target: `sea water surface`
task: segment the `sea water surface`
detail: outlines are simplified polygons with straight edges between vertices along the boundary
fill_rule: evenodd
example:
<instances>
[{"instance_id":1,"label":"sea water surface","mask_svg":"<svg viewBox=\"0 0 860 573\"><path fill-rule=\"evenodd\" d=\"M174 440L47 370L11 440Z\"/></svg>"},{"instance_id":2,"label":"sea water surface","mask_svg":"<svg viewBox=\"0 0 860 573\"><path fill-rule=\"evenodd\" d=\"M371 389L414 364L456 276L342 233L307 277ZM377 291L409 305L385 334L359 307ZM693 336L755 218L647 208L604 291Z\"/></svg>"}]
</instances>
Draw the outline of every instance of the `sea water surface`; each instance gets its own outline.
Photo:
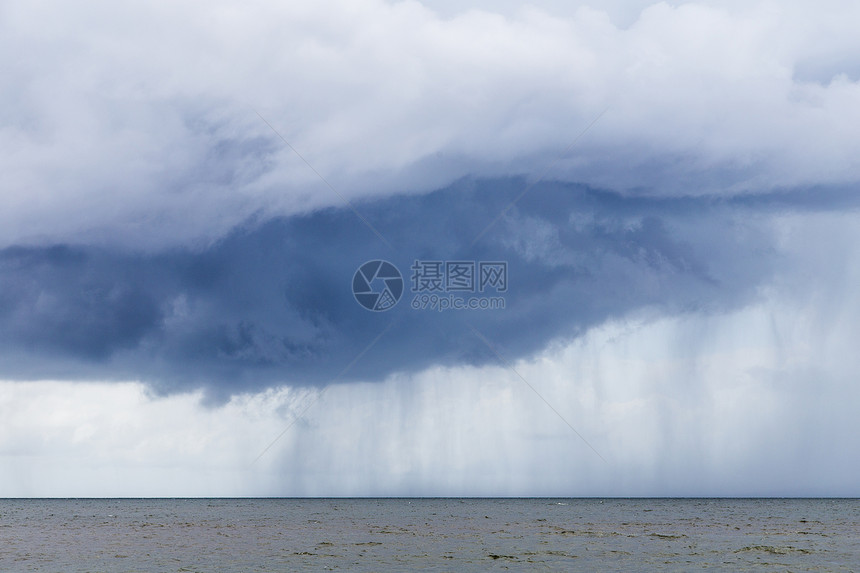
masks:
<instances>
[{"instance_id":1,"label":"sea water surface","mask_svg":"<svg viewBox=\"0 0 860 573\"><path fill-rule=\"evenodd\" d=\"M168 572L281 571L309 570L388 571L582 570L587 571L697 570L705 568L730 571L860 571L860 499L453 499L449 498L337 499L248 499L0 499L0 571L111 572L115 571Z\"/></svg>"}]
</instances>

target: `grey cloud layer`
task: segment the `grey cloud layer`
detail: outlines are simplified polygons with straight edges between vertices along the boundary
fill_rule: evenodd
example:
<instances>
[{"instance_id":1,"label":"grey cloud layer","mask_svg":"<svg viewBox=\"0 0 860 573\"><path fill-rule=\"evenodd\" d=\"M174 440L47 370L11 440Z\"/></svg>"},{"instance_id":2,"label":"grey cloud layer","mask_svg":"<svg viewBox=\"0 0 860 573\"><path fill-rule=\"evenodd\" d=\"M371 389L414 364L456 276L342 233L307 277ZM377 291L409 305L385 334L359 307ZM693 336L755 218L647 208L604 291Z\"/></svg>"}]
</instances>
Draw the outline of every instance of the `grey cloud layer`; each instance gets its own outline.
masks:
<instances>
[{"instance_id":1,"label":"grey cloud layer","mask_svg":"<svg viewBox=\"0 0 860 573\"><path fill-rule=\"evenodd\" d=\"M359 205L363 212L397 249L392 252L347 209L328 209L309 215L246 224L209 248L168 250L155 253L65 245L7 248L0 252L0 378L141 379L164 392L204 386L214 398L277 384L320 384L332 379L396 318L395 327L343 379L377 379L396 371L416 371L435 364L483 364L497 360L467 327L469 323L486 333L509 359L530 355L557 337L575 337L597 323L635 313L721 312L750 302L781 265L777 236L770 223L775 213L857 205L850 191L819 191L811 204L808 193L770 195L723 201L710 198L639 198L562 183L541 183L472 248L472 239L526 184L517 178L463 182L427 195L389 198ZM400 268L408 283L413 259L508 260L510 283L505 310L437 313L411 310L409 291L393 311L371 314L354 301L350 289L353 272L362 262L377 258L389 259Z\"/></svg>"},{"instance_id":2,"label":"grey cloud layer","mask_svg":"<svg viewBox=\"0 0 860 573\"><path fill-rule=\"evenodd\" d=\"M782 186L854 182L860 174L860 136L850 126L860 122L860 44L853 28L860 9L854 2L718 2L609 4L608 14L578 3L575 10L549 1L544 8L505 9L505 16L484 11L414 3L328 1L308 4L256 2L240 8L228 3L4 3L0 20L4 90L0 107L0 168L3 174L0 246L62 242L128 246L154 250L170 245L207 244L252 215L276 216L304 213L341 202L256 116L258 110L341 192L352 199L430 191L462 177L540 173L603 108L610 110L565 160L554 166L553 177L600 187L667 195L740 193Z\"/></svg>"}]
</instances>

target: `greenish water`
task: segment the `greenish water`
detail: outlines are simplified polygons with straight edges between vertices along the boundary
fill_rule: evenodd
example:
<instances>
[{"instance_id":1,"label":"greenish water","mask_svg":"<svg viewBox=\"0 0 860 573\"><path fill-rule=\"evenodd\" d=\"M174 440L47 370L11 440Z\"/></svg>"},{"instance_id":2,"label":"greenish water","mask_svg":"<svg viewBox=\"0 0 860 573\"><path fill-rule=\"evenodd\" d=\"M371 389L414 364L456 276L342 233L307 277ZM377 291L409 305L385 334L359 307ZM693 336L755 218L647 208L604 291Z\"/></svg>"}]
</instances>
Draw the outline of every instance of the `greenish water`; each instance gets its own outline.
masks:
<instances>
[{"instance_id":1,"label":"greenish water","mask_svg":"<svg viewBox=\"0 0 860 573\"><path fill-rule=\"evenodd\" d=\"M115 571L192 571L196 572L325 570L388 571L580 570L585 571L697 570L705 568L732 571L860 571L860 499L402 499L0 499L0 571L110 572Z\"/></svg>"}]
</instances>

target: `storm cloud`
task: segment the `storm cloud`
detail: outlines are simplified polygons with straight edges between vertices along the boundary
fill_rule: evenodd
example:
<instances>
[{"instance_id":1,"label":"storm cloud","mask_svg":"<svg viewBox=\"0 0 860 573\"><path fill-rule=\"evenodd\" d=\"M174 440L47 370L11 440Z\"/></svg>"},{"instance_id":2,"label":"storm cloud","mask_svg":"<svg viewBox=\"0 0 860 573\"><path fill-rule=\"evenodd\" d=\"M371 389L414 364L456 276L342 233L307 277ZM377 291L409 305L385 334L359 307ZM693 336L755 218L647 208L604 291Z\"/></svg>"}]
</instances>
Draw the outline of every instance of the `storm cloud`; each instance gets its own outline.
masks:
<instances>
[{"instance_id":1,"label":"storm cloud","mask_svg":"<svg viewBox=\"0 0 860 573\"><path fill-rule=\"evenodd\" d=\"M268 495L509 494L620 495L857 494L856 351L860 126L860 4L846 0L569 2L324 0L319 2L27 2L14 0L0 5L0 384L0 495L200 494ZM509 285L502 310L414 310L412 266L415 261L506 261ZM352 297L353 274L363 263L381 258L395 264L407 288L395 308L369 312Z\"/></svg>"},{"instance_id":2,"label":"storm cloud","mask_svg":"<svg viewBox=\"0 0 860 573\"><path fill-rule=\"evenodd\" d=\"M429 194L382 199L357 205L365 218L388 241L388 246L348 208L322 210L309 215L246 223L212 245L195 250L178 248L155 253L69 245L6 248L0 254L0 332L4 369L0 376L9 378L140 379L165 392L204 387L220 397L281 384L323 384L335 378L393 321L393 328L340 379L380 379L396 371L415 372L433 365L480 365L498 360L467 326L489 334L504 354L514 360L534 353L556 338L573 338L604 321L643 312L662 314L723 312L752 302L782 263L772 222L774 214L857 205L853 195L842 190L818 191L813 201L808 193L784 193L724 200L705 197L644 198L562 183L540 183L510 209L504 211L529 183L521 179L467 180ZM506 261L510 280L503 309L477 311L412 309L411 266L415 260ZM407 289L398 307L383 313L371 313L355 303L351 290L353 273L363 262L376 259L391 260L403 273ZM489 232L472 242L490 224Z\"/></svg>"}]
</instances>

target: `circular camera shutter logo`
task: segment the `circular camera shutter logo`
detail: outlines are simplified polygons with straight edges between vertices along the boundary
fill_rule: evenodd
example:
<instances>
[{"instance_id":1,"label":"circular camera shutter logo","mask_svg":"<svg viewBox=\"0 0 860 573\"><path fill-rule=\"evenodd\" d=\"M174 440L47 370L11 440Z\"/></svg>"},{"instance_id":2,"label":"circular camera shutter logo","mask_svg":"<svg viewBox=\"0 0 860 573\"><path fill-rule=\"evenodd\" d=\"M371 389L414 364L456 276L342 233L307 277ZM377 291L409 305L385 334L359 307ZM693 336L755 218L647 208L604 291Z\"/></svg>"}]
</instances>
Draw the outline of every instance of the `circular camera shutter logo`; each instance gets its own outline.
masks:
<instances>
[{"instance_id":1,"label":"circular camera shutter logo","mask_svg":"<svg viewBox=\"0 0 860 573\"><path fill-rule=\"evenodd\" d=\"M395 306L403 294L404 284L402 276L399 271L392 263L381 260L375 260L364 263L356 272L353 279L352 289L357 302L366 309L373 311L385 311Z\"/></svg>"}]
</instances>

